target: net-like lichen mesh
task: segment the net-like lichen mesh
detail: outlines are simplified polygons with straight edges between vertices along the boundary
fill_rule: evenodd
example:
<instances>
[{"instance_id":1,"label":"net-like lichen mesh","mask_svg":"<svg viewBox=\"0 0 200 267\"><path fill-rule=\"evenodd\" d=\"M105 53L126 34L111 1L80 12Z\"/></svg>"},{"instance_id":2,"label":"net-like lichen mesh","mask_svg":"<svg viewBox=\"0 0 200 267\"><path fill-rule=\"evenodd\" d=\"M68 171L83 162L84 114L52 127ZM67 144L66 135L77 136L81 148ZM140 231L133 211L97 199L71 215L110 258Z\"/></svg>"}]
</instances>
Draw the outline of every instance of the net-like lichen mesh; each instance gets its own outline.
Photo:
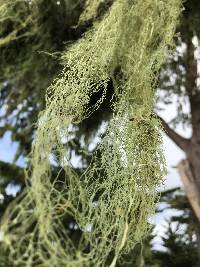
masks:
<instances>
[{"instance_id":1,"label":"net-like lichen mesh","mask_svg":"<svg viewBox=\"0 0 200 267\"><path fill-rule=\"evenodd\" d=\"M161 136L159 122L153 113L154 99L154 90L157 73L167 54L167 46L171 44L180 8L180 0L126 0L115 0L108 13L79 41L66 50L62 57L65 66L62 73L47 90L46 99L46 109L41 113L31 155L31 170L27 172L27 189L8 209L1 223L2 245L9 249L11 258L17 266L50 266L54 267L63 266L107 266L114 267L120 257L134 247L148 231L148 218L153 214L157 197L157 188L160 183L165 172L165 164L161 148ZM63 137L68 138L69 125L80 123L101 105L106 94L107 84L111 78L115 89L111 103L113 111L113 115L106 133L98 147L88 168L80 177L72 168L66 154L66 144L62 143ZM70 234L64 223L65 216L72 216L81 232L80 239L76 242L72 241ZM62 170L55 175L52 171L50 157L51 153L59 155ZM92 108L90 102L91 96L97 92L102 92L102 96ZM65 179L61 179L59 173L65 171ZM93 6L101 1L91 1Z\"/></svg>"},{"instance_id":2,"label":"net-like lichen mesh","mask_svg":"<svg viewBox=\"0 0 200 267\"><path fill-rule=\"evenodd\" d=\"M85 7L85 8L80 18L80 21L88 20L91 19L97 15L97 10L99 5L101 1L91 0L86 0Z\"/></svg>"}]
</instances>

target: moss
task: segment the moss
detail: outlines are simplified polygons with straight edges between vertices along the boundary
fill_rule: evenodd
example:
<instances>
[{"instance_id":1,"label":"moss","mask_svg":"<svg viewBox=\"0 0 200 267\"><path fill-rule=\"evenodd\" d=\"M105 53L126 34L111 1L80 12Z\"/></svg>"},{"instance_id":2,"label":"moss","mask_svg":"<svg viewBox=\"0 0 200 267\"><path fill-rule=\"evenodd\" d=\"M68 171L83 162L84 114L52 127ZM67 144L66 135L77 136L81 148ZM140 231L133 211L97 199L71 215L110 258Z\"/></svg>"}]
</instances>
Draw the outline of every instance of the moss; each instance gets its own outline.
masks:
<instances>
[{"instance_id":1,"label":"moss","mask_svg":"<svg viewBox=\"0 0 200 267\"><path fill-rule=\"evenodd\" d=\"M154 87L156 74L167 55L167 47L171 46L173 37L180 8L180 0L165 1L151 0L115 0L113 4L103 19L96 22L91 30L84 35L82 39L69 47L61 56L65 66L62 72L47 90L46 97L46 108L40 115L35 139L31 155L32 170L26 174L31 186L27 186L27 191L24 197L16 200L17 204L9 208L2 221L1 230L4 234L4 245L9 247L11 257L17 266L74 266L107 266L114 267L117 261L124 253L128 253L148 232L148 219L154 212L158 187L162 181L165 170L165 163L161 147L162 141L159 122L153 114L154 98ZM111 78L113 82L115 96L111 102L113 113L107 132L99 145L87 170L80 177L73 169L68 160L66 153L66 144L62 144L63 128L65 128L65 139L69 136L69 125L80 123L98 109L105 97L108 83ZM66 215L73 217L75 224L82 233L78 245L73 242L63 222ZM49 157L53 150L60 156L60 164L65 172L65 179L60 180L59 172L52 182L51 164ZM101 97L90 109L89 104L92 95L100 91L104 92ZM93 5L87 11L93 13L99 1L87 1Z\"/></svg>"}]
</instances>

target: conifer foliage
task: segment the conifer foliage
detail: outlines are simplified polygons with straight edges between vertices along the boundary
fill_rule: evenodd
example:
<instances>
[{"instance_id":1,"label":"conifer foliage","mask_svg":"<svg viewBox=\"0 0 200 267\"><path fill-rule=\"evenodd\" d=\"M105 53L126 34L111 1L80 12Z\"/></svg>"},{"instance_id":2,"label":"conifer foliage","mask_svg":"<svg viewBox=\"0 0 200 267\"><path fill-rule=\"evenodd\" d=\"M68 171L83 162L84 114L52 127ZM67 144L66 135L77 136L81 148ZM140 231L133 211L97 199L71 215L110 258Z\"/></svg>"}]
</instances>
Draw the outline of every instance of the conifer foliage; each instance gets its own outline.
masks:
<instances>
[{"instance_id":1,"label":"conifer foliage","mask_svg":"<svg viewBox=\"0 0 200 267\"><path fill-rule=\"evenodd\" d=\"M155 0L115 0L107 12L95 22L92 28L79 40L67 48L62 55L64 67L62 72L47 89L46 96L46 108L40 114L30 159L30 168L26 173L27 188L11 205L5 213L1 223L1 247L9 252L11 262L15 262L16 266L65 266L69 267L88 266L116 266L118 259L128 252L141 240L148 230L148 218L153 214L157 197L157 188L160 184L165 173L165 163L161 148L162 141L159 122L153 113L154 99L154 88L158 72L167 55L167 48L172 45L172 41L180 9L180 0L163 1ZM94 155L88 168L81 176L75 172L70 163L66 151L66 140L70 140L70 125L75 125L90 117L93 112L98 109L105 98L108 84L111 79L114 87L114 93L110 104L113 114L106 132ZM24 35L31 35L35 30L35 18L39 0L26 1L18 0L1 4L3 18L9 15L14 3L33 5L27 16L26 10L21 9L25 19L21 21L15 16L13 30L5 37L0 40L2 44L9 42ZM75 220L74 226L80 230L81 234L79 240L73 241L68 230L65 225L65 219L68 215ZM95 10L101 1L88 1L86 9L81 18L94 16ZM56 174L52 172L52 155L56 155L59 160L60 170ZM91 97L98 92L101 96L93 106L89 105ZM1 22L1 32L4 26Z\"/></svg>"}]
</instances>

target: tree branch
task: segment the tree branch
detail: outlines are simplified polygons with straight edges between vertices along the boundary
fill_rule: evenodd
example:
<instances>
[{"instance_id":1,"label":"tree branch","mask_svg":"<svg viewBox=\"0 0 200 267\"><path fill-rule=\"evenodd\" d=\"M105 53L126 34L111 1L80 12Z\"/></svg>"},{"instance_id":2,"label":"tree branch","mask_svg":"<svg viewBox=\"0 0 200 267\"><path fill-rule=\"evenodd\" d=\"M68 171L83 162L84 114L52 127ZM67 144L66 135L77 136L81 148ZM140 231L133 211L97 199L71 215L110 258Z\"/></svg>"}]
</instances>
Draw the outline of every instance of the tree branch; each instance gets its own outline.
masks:
<instances>
[{"instance_id":1,"label":"tree branch","mask_svg":"<svg viewBox=\"0 0 200 267\"><path fill-rule=\"evenodd\" d=\"M157 115L157 117L161 122L165 132L172 141L180 148L184 151L186 152L187 151L190 144L190 139L185 138L180 135L173 130L164 119Z\"/></svg>"},{"instance_id":2,"label":"tree branch","mask_svg":"<svg viewBox=\"0 0 200 267\"><path fill-rule=\"evenodd\" d=\"M3 178L5 178L7 181L17 183L15 182L24 183L24 177L25 179L24 173L24 169L14 164L5 162L4 161L0 161L0 179Z\"/></svg>"}]
</instances>

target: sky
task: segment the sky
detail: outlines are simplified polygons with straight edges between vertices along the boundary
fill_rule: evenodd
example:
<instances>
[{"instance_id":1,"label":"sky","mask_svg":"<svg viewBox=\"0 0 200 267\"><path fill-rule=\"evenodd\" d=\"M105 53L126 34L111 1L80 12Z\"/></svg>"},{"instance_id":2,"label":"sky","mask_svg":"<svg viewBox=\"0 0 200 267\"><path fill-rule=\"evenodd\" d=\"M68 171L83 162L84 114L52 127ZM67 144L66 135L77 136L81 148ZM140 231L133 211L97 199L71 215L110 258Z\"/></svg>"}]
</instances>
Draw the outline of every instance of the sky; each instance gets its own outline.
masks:
<instances>
[{"instance_id":1,"label":"sky","mask_svg":"<svg viewBox=\"0 0 200 267\"><path fill-rule=\"evenodd\" d=\"M170 189L176 187L183 187L178 173L176 167L181 159L185 158L184 153L168 138L166 134L163 134L163 148L167 164L168 174L161 187L160 190ZM160 236L162 236L165 231L166 221L169 217L175 214L178 215L177 211L173 211L168 209L166 209L163 213L157 214L149 220L156 225L155 230L156 237L154 243L155 248L161 248L161 241ZM15 153L17 146L17 142L11 142L10 133L6 133L2 139L0 139L0 159L7 162L11 162ZM173 104L165 106L158 105L161 108L164 110L159 112L159 115L168 122L172 120L176 115L176 95L171 99ZM180 125L175 129L178 133L185 137L190 137L192 131L188 128L183 129ZM198 68L198 72L200 72L200 50L197 49L195 56L199 61ZM7 193L15 194L16 190L11 186L7 188ZM185 113L189 112L189 107L186 101L184 108ZM22 158L17 161L17 165L23 166L24 162ZM194 45L198 46L198 40L194 38ZM200 79L199 82L200 85Z\"/></svg>"},{"instance_id":2,"label":"sky","mask_svg":"<svg viewBox=\"0 0 200 267\"><path fill-rule=\"evenodd\" d=\"M181 160L185 158L185 154L165 133L163 136L163 148L166 160L168 173L166 178L160 190L172 189L170 188L180 187L184 190L183 184L182 183L178 172L176 166ZM181 215L181 211L180 213L176 210L169 209L165 209L162 213L157 213L150 221L156 225L154 232L156 236L153 241L154 248L161 250L163 249L162 245L161 236L163 236L166 230L167 224L168 226L167 220L172 216L177 215L175 216ZM159 114L166 122L170 122L177 115L176 106L177 97L175 95L172 100L172 104L168 105L166 109L159 113ZM175 130L181 135L186 138L190 138L191 134L191 129L185 126L184 128L180 125L178 125ZM189 102L187 100L182 110L186 113L190 112Z\"/></svg>"},{"instance_id":3,"label":"sky","mask_svg":"<svg viewBox=\"0 0 200 267\"><path fill-rule=\"evenodd\" d=\"M180 160L184 158L185 156L181 149L180 149L165 135L164 134L163 143L163 147L167 164L168 175L167 176L162 187L161 186L161 190L169 189L177 187L183 187L181 180L176 167ZM161 238L164 234L165 231L168 224L167 221L171 216L175 215L179 215L177 210L166 209L161 213L157 213L150 221L157 226L155 227L154 231L155 237L153 241L153 247L156 249L163 250Z\"/></svg>"},{"instance_id":4,"label":"sky","mask_svg":"<svg viewBox=\"0 0 200 267\"><path fill-rule=\"evenodd\" d=\"M163 148L167 164L168 174L161 187L160 190L170 189L176 187L183 187L178 173L176 167L181 159L185 158L185 156L181 149L180 149L168 138L166 134L163 134ZM154 232L156 236L153 241L153 245L155 249L163 250L161 239L166 229L167 224L166 220L171 216L176 214L178 216L177 211L169 210L171 209L167 209L163 212L155 215L154 217L150 218L150 222L156 225ZM17 148L17 143L11 141L11 136L8 131L1 140L0 138L0 159L7 162L11 162ZM168 123L176 114L176 107L175 103L176 99L174 98L171 105L167 106L167 110L162 111L159 115L162 116ZM176 129L177 132L186 137L190 137L191 133L190 129L183 129L181 126ZM15 194L17 189L10 185L7 189L7 193ZM23 159L19 159L17 162L18 165L23 166L24 162ZM186 106L186 112L189 107Z\"/></svg>"}]
</instances>

